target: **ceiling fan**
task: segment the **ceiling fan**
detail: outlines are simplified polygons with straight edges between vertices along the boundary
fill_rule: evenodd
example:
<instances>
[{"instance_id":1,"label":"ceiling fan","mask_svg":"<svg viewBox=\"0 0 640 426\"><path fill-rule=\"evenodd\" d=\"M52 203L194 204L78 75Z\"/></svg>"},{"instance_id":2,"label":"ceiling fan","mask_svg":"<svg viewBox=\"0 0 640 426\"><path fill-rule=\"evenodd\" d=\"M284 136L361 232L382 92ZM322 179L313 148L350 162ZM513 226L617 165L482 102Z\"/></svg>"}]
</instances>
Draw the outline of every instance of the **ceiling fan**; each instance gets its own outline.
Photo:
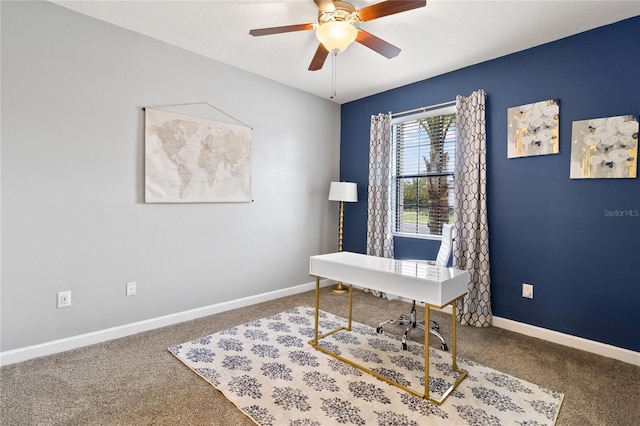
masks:
<instances>
[{"instance_id":1,"label":"ceiling fan","mask_svg":"<svg viewBox=\"0 0 640 426\"><path fill-rule=\"evenodd\" d=\"M354 6L347 2L335 0L313 0L318 8L318 24L311 23L256 29L249 30L249 34L253 36L260 36L299 31L316 30L316 35L320 42L308 69L314 71L321 69L325 62L329 52L336 54L343 51L350 44L355 41L367 47L388 58L392 58L398 55L401 49L360 28L359 23L426 6L426 0L388 0L356 10Z\"/></svg>"}]
</instances>

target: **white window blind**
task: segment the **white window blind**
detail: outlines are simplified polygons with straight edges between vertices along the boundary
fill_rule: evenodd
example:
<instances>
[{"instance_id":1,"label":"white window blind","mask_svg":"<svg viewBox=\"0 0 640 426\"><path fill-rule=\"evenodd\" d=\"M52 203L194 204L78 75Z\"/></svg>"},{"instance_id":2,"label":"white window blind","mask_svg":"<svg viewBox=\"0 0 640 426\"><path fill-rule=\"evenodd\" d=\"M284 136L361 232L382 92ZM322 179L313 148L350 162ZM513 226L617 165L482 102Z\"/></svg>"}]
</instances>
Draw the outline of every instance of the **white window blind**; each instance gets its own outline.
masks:
<instances>
[{"instance_id":1,"label":"white window blind","mask_svg":"<svg viewBox=\"0 0 640 426\"><path fill-rule=\"evenodd\" d=\"M394 184L395 216L395 233L416 236L441 235L443 223L453 223L454 181L454 169L456 137L455 107L448 107L399 118L394 118L392 125L393 154L392 159L392 175Z\"/></svg>"}]
</instances>

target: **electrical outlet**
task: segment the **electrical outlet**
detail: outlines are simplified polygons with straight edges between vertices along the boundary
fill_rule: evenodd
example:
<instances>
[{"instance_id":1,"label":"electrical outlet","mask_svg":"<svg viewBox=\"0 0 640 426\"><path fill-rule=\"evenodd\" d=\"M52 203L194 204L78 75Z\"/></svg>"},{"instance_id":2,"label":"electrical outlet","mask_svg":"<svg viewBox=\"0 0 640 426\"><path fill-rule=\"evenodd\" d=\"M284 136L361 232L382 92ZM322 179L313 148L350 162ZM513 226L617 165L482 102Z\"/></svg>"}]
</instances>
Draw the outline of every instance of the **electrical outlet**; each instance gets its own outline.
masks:
<instances>
[{"instance_id":1,"label":"electrical outlet","mask_svg":"<svg viewBox=\"0 0 640 426\"><path fill-rule=\"evenodd\" d=\"M523 283L522 288L522 297L526 298L533 299L533 285L531 284Z\"/></svg>"},{"instance_id":2,"label":"electrical outlet","mask_svg":"<svg viewBox=\"0 0 640 426\"><path fill-rule=\"evenodd\" d=\"M64 291L62 292L58 292L57 295L57 308L71 307L71 291Z\"/></svg>"},{"instance_id":3,"label":"electrical outlet","mask_svg":"<svg viewBox=\"0 0 640 426\"><path fill-rule=\"evenodd\" d=\"M128 282L126 285L126 296L132 296L136 295L136 282Z\"/></svg>"}]
</instances>

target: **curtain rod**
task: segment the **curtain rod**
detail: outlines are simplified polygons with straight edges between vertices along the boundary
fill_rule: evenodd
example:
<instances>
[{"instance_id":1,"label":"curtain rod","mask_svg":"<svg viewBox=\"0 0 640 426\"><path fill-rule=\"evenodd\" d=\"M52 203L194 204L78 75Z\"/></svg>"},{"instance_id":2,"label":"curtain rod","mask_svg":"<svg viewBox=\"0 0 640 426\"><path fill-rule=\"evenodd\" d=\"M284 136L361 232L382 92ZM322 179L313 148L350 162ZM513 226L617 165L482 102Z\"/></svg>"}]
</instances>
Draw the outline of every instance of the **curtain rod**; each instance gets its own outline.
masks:
<instances>
[{"instance_id":1,"label":"curtain rod","mask_svg":"<svg viewBox=\"0 0 640 426\"><path fill-rule=\"evenodd\" d=\"M455 105L457 101L453 99L453 101L446 102L438 104L422 107L411 110L404 111L395 113L389 112L390 117L392 118L396 116L408 114L418 112L424 112L432 109L446 106ZM456 98L465 101L471 98L471 96L465 97L459 96ZM482 89L479 90L483 91Z\"/></svg>"},{"instance_id":2,"label":"curtain rod","mask_svg":"<svg viewBox=\"0 0 640 426\"><path fill-rule=\"evenodd\" d=\"M419 112L425 112L432 109L442 107L454 105L457 103L457 100L466 101L472 98L475 94L479 92L484 93L484 89L479 89L471 94L470 96L465 97L457 96L455 100L433 105L427 106L405 111L394 113L390 111L388 113L389 117L392 118L403 115L408 114ZM385 114L379 113L380 116ZM370 116L374 117L375 115Z\"/></svg>"},{"instance_id":3,"label":"curtain rod","mask_svg":"<svg viewBox=\"0 0 640 426\"><path fill-rule=\"evenodd\" d=\"M451 101L433 105L418 108L411 110L404 111L395 113L389 112L390 117L393 118L402 115L418 112L424 112L432 109L446 106L455 105L457 101L453 100L455 101Z\"/></svg>"}]
</instances>

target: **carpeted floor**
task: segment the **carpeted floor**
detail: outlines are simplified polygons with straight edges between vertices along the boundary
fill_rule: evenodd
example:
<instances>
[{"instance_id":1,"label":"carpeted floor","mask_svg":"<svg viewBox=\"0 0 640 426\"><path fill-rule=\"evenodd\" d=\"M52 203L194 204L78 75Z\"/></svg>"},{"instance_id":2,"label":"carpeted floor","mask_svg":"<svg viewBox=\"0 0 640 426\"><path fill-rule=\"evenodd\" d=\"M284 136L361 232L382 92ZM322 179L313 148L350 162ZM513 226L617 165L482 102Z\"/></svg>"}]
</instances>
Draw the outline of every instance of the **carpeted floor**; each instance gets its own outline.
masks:
<instances>
[{"instance_id":1,"label":"carpeted floor","mask_svg":"<svg viewBox=\"0 0 640 426\"><path fill-rule=\"evenodd\" d=\"M339 424L356 425L397 425L416 426L434 424L441 426L481 425L555 425L563 395L457 356L458 366L468 374L443 405L438 406L419 397L425 393L424 383L425 348L422 343L409 341L404 351L397 335L376 332L375 328L353 321L351 331L338 329L347 325L347 319L321 310L318 314L318 331L320 335L328 334L318 342L318 347L356 363L368 371L362 371L312 347L307 342L314 337L315 309L307 304L168 348L178 359L222 392L258 424L266 426L295 425L318 426ZM430 396L440 399L459 375L452 371L451 353L430 347L429 372ZM414 395L390 385L367 372L389 379L413 391Z\"/></svg>"},{"instance_id":2,"label":"carpeted floor","mask_svg":"<svg viewBox=\"0 0 640 426\"><path fill-rule=\"evenodd\" d=\"M179 424L202 425L250 425L254 424L219 392L166 351L168 347L305 304L314 305L314 292L299 294L100 344L0 368L0 424L5 425L172 425ZM630 426L640 424L640 367L496 328L483 329L458 327L458 355L565 395L556 425L577 425ZM404 302L379 299L359 291L354 291L354 320L372 326L407 309L408 305ZM337 295L324 288L320 308L338 315L346 315L347 295ZM436 312L431 316L438 321L446 338L450 329L450 315ZM434 339L431 346L440 347Z\"/></svg>"}]
</instances>

